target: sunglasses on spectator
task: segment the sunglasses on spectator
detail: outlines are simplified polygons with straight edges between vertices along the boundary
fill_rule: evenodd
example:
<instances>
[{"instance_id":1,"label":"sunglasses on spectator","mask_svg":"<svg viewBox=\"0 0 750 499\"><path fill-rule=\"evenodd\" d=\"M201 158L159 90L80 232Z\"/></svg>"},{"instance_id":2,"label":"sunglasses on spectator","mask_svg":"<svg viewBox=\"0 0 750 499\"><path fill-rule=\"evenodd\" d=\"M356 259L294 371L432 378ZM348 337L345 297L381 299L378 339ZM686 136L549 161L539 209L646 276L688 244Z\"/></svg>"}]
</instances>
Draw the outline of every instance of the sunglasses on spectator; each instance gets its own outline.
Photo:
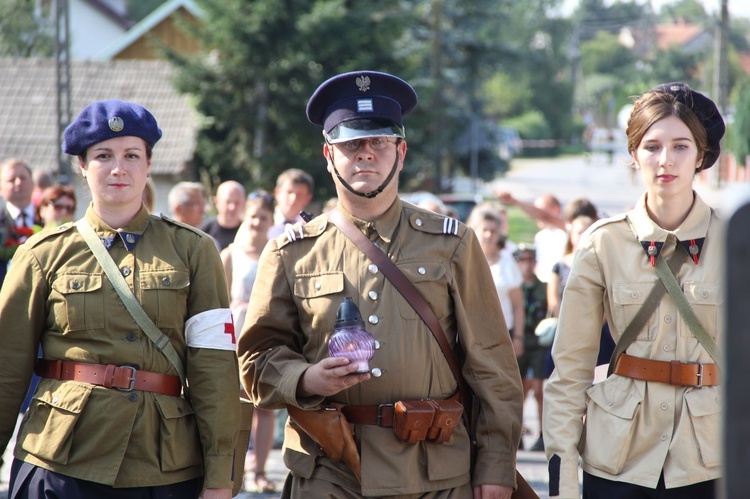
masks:
<instances>
[{"instance_id":1,"label":"sunglasses on spectator","mask_svg":"<svg viewBox=\"0 0 750 499\"><path fill-rule=\"evenodd\" d=\"M56 211L65 211L70 214L73 214L75 211L75 206L66 204L58 204L54 202L49 202L48 204L52 206L55 210Z\"/></svg>"}]
</instances>

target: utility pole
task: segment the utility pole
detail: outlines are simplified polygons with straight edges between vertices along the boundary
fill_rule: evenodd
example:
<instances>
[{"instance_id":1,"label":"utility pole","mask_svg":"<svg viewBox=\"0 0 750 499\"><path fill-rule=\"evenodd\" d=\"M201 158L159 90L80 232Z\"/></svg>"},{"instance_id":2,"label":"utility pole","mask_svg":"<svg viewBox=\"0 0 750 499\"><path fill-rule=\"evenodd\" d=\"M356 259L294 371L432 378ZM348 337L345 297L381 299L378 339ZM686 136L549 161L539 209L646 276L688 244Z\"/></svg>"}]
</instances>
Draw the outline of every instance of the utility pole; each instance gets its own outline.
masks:
<instances>
[{"instance_id":1,"label":"utility pole","mask_svg":"<svg viewBox=\"0 0 750 499\"><path fill-rule=\"evenodd\" d=\"M59 183L66 185L71 182L71 171L69 158L62 151L62 137L65 129L71 121L71 90L69 42L69 14L68 0L55 0L55 50L57 95L57 118L58 128L57 133L58 173L57 178Z\"/></svg>"},{"instance_id":2,"label":"utility pole","mask_svg":"<svg viewBox=\"0 0 750 499\"><path fill-rule=\"evenodd\" d=\"M721 0L718 23L715 31L714 44L714 67L712 87L712 95L719 109L723 116L727 117L728 74L727 47L729 24L728 0ZM712 173L712 177L713 185L717 188L721 186L724 161L723 157L720 157L717 166ZM725 141L723 138L721 145L723 149Z\"/></svg>"}]
</instances>

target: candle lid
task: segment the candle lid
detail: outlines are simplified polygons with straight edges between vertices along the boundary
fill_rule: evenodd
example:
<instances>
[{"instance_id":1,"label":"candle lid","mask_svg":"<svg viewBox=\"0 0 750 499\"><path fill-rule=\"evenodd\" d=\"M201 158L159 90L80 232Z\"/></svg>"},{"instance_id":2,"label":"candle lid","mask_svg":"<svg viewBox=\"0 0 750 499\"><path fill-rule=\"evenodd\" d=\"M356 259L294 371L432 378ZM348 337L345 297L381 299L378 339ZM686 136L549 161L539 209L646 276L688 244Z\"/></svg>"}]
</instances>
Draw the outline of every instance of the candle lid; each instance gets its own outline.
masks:
<instances>
[{"instance_id":1,"label":"candle lid","mask_svg":"<svg viewBox=\"0 0 750 499\"><path fill-rule=\"evenodd\" d=\"M345 297L339 306L336 319L335 328L358 326L363 327L364 323L359 310L355 303L353 301L351 297Z\"/></svg>"}]
</instances>

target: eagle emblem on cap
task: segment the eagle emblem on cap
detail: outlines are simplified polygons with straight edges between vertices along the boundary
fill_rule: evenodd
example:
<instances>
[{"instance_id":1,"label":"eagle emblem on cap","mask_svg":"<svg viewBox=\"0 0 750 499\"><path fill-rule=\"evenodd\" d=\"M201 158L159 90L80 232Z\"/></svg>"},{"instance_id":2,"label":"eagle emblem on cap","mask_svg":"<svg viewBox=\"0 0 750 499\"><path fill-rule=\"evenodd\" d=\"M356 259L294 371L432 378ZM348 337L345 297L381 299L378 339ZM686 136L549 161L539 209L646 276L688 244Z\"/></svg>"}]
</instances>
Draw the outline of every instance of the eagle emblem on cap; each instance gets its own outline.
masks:
<instances>
[{"instance_id":1,"label":"eagle emblem on cap","mask_svg":"<svg viewBox=\"0 0 750 499\"><path fill-rule=\"evenodd\" d=\"M122 118L118 116L116 116L109 119L108 124L109 128L114 132L118 132L122 131L124 127L124 123Z\"/></svg>"},{"instance_id":2,"label":"eagle emblem on cap","mask_svg":"<svg viewBox=\"0 0 750 499\"><path fill-rule=\"evenodd\" d=\"M356 83L360 91L365 92L369 90L370 88L371 81L368 75L361 75L356 78Z\"/></svg>"}]
</instances>

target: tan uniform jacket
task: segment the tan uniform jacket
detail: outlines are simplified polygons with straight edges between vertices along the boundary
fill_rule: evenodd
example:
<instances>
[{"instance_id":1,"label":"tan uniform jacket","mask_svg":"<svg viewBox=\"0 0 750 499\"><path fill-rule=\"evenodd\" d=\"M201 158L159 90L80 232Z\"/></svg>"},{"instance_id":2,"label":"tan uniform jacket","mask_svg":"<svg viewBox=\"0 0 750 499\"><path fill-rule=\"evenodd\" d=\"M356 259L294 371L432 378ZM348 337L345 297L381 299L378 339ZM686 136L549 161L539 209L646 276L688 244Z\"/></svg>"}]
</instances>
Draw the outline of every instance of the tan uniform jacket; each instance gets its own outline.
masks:
<instances>
[{"instance_id":1,"label":"tan uniform jacket","mask_svg":"<svg viewBox=\"0 0 750 499\"><path fill-rule=\"evenodd\" d=\"M239 421L238 366L234 350L187 347L184 334L185 322L200 313L228 307L227 287L221 262L212 240L195 229L150 215L143 208L123 231L143 235L129 252L120 237L89 208L85 216L101 238L116 236L109 252L149 317L170 339L184 363L192 397L192 405L182 398L141 391L124 392L79 382L42 379L22 423L15 451L15 457L61 474L118 487L163 485L205 475L205 487L231 487L233 447ZM43 346L44 358L103 364L129 365L148 371L177 375L175 369L140 329L123 304L84 240L71 223L36 235L19 248L0 295L0 431L0 448L4 449L10 438L29 382L39 343Z\"/></svg>"},{"instance_id":2,"label":"tan uniform jacket","mask_svg":"<svg viewBox=\"0 0 750 499\"><path fill-rule=\"evenodd\" d=\"M354 298L369 331L381 344L369 366L380 368L384 374L331 397L332 401L360 405L371 405L426 398L448 398L458 386L434 337L413 309L371 261L323 215L294 230L271 241L264 251L238 346L243 382L259 407L276 408L289 404L308 409L319 407L324 398L297 399L296 392L299 378L308 367L328 356L327 342L333 331L337 308L345 296ZM468 354L462 373L481 400L482 410L478 428L479 452L472 482L514 485L515 457L521 426L522 392L517 364L488 266L473 232L457 222L397 200L382 217L372 223L352 219L359 228L380 246L422 293L440 321L452 345L458 335ZM469 442L466 430L462 425L444 445L421 442L411 447L399 441L391 428L357 424L355 431L362 459L362 495L375 496L417 493L454 487L470 482ZM285 461L294 474L307 478L312 476L358 489L354 476L343 466L326 459L307 435L286 424Z\"/></svg>"},{"instance_id":3,"label":"tan uniform jacket","mask_svg":"<svg viewBox=\"0 0 750 499\"><path fill-rule=\"evenodd\" d=\"M577 466L580 453L585 471L599 477L655 488L663 470L666 488L684 486L720 477L720 387L691 388L638 380L614 375L597 385L591 386L598 351L602 318L605 314L614 340L618 340L659 278L640 242L664 242L669 234L681 241L705 239L697 265L689 257L677 273L677 280L701 323L717 343L721 345L723 291L721 282L723 253L720 223L709 207L696 195L694 204L684 223L672 233L661 229L647 215L644 196L627 216L638 236L637 240L624 214L596 223L580 242L564 293L557 334L552 351L556 367L545 388L544 423L545 449L548 457L559 456L561 465L559 479L560 497L579 498ZM637 338L627 349L628 355L664 361L715 362L697 340L681 317L672 299L666 294ZM668 261L676 247L664 245L662 253ZM551 474L550 481L553 488L558 477ZM586 414L585 428L580 418Z\"/></svg>"}]
</instances>

